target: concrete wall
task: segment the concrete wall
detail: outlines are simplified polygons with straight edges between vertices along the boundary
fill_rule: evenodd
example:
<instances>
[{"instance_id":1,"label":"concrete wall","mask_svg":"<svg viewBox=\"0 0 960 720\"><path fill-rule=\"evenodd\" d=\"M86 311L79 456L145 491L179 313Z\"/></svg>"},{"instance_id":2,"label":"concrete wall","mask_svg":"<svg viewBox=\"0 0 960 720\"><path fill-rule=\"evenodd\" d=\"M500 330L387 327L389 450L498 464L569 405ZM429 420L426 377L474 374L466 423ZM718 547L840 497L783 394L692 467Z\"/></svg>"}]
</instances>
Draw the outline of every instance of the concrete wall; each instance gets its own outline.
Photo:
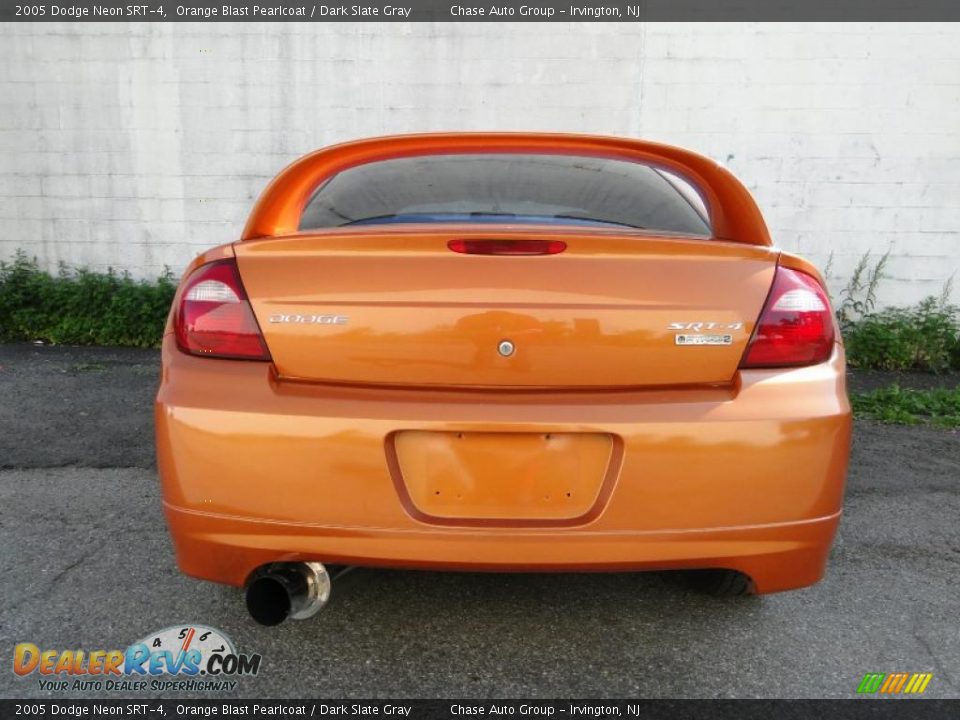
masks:
<instances>
[{"instance_id":1,"label":"concrete wall","mask_svg":"<svg viewBox=\"0 0 960 720\"><path fill-rule=\"evenodd\" d=\"M862 253L891 251L890 277L881 288L883 301L903 304L940 291L960 262L960 26L931 24L723 25L623 24L411 24L5 24L0 31L0 259L22 247L53 269L58 262L124 269L148 277L169 266L177 273L201 248L235 239L253 200L276 170L308 150L336 141L384 133L465 129L584 131L644 137L685 145L725 162L755 193L779 245L824 264L833 253L831 284L839 288Z\"/></svg>"}]
</instances>

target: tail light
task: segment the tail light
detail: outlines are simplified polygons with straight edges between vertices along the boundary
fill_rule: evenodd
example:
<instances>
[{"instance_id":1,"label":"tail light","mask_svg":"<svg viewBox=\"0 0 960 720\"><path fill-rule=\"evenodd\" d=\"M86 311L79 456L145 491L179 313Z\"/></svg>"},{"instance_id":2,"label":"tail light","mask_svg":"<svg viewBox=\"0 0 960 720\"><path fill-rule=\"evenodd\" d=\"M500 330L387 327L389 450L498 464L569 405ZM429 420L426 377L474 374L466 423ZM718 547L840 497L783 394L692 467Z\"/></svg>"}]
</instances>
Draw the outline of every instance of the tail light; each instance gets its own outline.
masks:
<instances>
[{"instance_id":1,"label":"tail light","mask_svg":"<svg viewBox=\"0 0 960 720\"><path fill-rule=\"evenodd\" d=\"M269 360L270 356L240 279L235 259L217 261L198 267L188 278L183 287L174 320L177 343L182 352L200 356L256 360Z\"/></svg>"},{"instance_id":2,"label":"tail light","mask_svg":"<svg viewBox=\"0 0 960 720\"><path fill-rule=\"evenodd\" d=\"M813 277L800 271L778 266L770 292L751 340L741 363L742 368L782 367L811 365L825 361L830 357L834 341L834 323L829 301L821 284Z\"/></svg>"}]
</instances>

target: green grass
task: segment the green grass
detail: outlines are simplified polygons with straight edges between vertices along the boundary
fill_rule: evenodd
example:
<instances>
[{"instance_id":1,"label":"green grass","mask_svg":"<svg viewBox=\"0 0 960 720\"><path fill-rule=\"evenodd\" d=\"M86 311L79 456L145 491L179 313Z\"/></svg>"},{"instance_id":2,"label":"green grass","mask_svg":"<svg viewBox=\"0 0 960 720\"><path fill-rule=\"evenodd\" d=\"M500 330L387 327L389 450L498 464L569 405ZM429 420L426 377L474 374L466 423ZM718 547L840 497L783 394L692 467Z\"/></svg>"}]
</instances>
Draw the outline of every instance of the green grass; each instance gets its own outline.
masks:
<instances>
[{"instance_id":1,"label":"green grass","mask_svg":"<svg viewBox=\"0 0 960 720\"><path fill-rule=\"evenodd\" d=\"M106 371L106 366L101 363L77 363L69 367L69 371L80 373L101 373Z\"/></svg>"},{"instance_id":2,"label":"green grass","mask_svg":"<svg viewBox=\"0 0 960 720\"><path fill-rule=\"evenodd\" d=\"M851 395L851 401L856 415L884 423L909 425L928 424L949 428L960 428L960 387L923 390L907 389L895 385L865 393Z\"/></svg>"},{"instance_id":3,"label":"green grass","mask_svg":"<svg viewBox=\"0 0 960 720\"><path fill-rule=\"evenodd\" d=\"M73 270L62 267L56 276L41 270L35 260L18 251L12 262L0 262L0 341L43 341L48 343L141 347L157 347L161 340L166 317L176 289L174 278L168 273L154 281L139 281L112 271L101 273L83 269Z\"/></svg>"},{"instance_id":4,"label":"green grass","mask_svg":"<svg viewBox=\"0 0 960 720\"><path fill-rule=\"evenodd\" d=\"M917 371L937 373L960 369L960 308L950 303L953 287L953 277L947 280L939 296L931 296L911 307L877 309L878 287L887 276L886 269L890 255L889 249L873 263L869 252L861 257L846 285L833 299L837 319L844 337L848 364L852 367L888 371ZM832 253L823 273L829 277L833 261Z\"/></svg>"},{"instance_id":5,"label":"green grass","mask_svg":"<svg viewBox=\"0 0 960 720\"><path fill-rule=\"evenodd\" d=\"M893 371L921 371L937 373L960 369L960 312L942 298L929 297L911 308L889 308L876 312L871 312L854 321L846 321L842 326L848 361L851 367Z\"/></svg>"}]
</instances>

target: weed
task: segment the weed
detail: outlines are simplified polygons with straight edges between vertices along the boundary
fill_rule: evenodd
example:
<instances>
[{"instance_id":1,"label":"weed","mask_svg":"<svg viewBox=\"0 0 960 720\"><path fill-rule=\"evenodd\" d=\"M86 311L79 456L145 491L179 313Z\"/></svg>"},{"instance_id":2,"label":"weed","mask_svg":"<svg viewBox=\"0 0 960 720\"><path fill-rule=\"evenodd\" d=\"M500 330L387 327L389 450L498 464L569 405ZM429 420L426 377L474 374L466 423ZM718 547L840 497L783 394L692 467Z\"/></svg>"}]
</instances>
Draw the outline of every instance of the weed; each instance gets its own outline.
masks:
<instances>
[{"instance_id":1,"label":"weed","mask_svg":"<svg viewBox=\"0 0 960 720\"><path fill-rule=\"evenodd\" d=\"M895 385L862 394L854 394L851 399L855 413L885 423L911 425L925 423L951 428L960 427L960 387L925 390L906 389Z\"/></svg>"},{"instance_id":2,"label":"weed","mask_svg":"<svg viewBox=\"0 0 960 720\"><path fill-rule=\"evenodd\" d=\"M870 252L861 257L846 286L839 293L835 303L836 316L845 341L848 362L853 367L882 370L917 370L931 372L942 372L952 369L960 369L960 310L949 303L952 289L952 278L946 282L940 297L929 297L912 307L877 309L877 289L884 276L890 254L888 250L872 265ZM832 257L827 266L832 266Z\"/></svg>"},{"instance_id":3,"label":"weed","mask_svg":"<svg viewBox=\"0 0 960 720\"><path fill-rule=\"evenodd\" d=\"M175 292L175 282L168 270L154 282L132 280L127 273L118 274L112 270L100 273L84 269L71 270L62 265L58 274L52 275L40 269L36 260L19 251L11 262L0 262L0 341L40 340L51 343L151 347L159 346L168 311Z\"/></svg>"},{"instance_id":4,"label":"weed","mask_svg":"<svg viewBox=\"0 0 960 720\"><path fill-rule=\"evenodd\" d=\"M848 362L853 367L884 370L918 370L938 373L960 368L960 314L955 306L943 304L940 298L929 297L911 308L890 308L868 314L856 322L848 323L844 331Z\"/></svg>"},{"instance_id":5,"label":"weed","mask_svg":"<svg viewBox=\"0 0 960 720\"><path fill-rule=\"evenodd\" d=\"M101 363L77 363L69 367L69 371L80 373L101 373L106 370L106 366Z\"/></svg>"},{"instance_id":6,"label":"weed","mask_svg":"<svg viewBox=\"0 0 960 720\"><path fill-rule=\"evenodd\" d=\"M884 276L890 253L889 249L878 260L871 268L870 261L871 254L867 252L859 260L847 284L840 292L835 303L835 310L840 326L845 331L849 325L875 310L877 289ZM832 254L827 266L832 267Z\"/></svg>"}]
</instances>

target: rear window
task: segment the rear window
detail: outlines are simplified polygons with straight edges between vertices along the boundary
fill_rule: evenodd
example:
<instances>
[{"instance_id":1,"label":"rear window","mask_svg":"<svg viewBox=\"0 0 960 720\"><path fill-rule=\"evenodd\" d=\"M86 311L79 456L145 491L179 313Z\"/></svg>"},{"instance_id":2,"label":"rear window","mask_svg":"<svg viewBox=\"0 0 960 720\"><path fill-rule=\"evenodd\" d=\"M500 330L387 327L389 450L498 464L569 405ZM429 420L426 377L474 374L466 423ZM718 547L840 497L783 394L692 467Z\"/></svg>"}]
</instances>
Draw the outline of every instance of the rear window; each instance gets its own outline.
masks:
<instances>
[{"instance_id":1,"label":"rear window","mask_svg":"<svg viewBox=\"0 0 960 720\"><path fill-rule=\"evenodd\" d=\"M564 155L506 154L429 155L380 161L354 167L337 174L319 188L306 206L300 221L300 230L393 223L526 223L623 227L702 236L711 233L696 193L680 179L652 167L629 161Z\"/></svg>"}]
</instances>

